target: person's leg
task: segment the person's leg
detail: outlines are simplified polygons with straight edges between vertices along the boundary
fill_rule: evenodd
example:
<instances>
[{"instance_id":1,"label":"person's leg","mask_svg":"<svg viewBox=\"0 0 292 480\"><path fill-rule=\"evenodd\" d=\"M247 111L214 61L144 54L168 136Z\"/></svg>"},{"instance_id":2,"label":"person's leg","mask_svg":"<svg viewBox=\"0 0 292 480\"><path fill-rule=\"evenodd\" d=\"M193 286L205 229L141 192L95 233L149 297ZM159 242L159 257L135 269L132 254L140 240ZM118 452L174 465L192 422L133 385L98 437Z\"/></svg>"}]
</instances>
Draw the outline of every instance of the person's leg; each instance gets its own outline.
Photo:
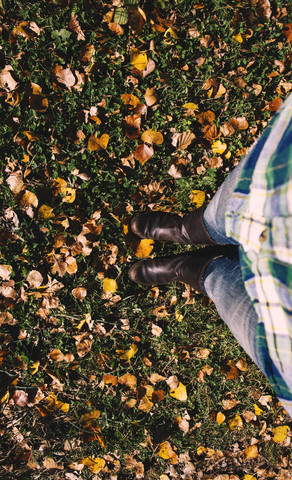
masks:
<instances>
[{"instance_id":1,"label":"person's leg","mask_svg":"<svg viewBox=\"0 0 292 480\"><path fill-rule=\"evenodd\" d=\"M238 258L219 258L212 261L206 269L203 281L203 287L207 295L211 298L215 305L220 316L227 325L239 343L257 365L263 371L262 364L257 350L256 333L258 318L255 310L244 286L240 271L240 266Z\"/></svg>"},{"instance_id":2,"label":"person's leg","mask_svg":"<svg viewBox=\"0 0 292 480\"><path fill-rule=\"evenodd\" d=\"M228 176L216 193L204 212L203 219L208 232L213 240L220 244L238 244L231 238L226 236L225 229L225 213L227 209L230 198L236 187L240 175L248 156L245 156L236 167Z\"/></svg>"}]
</instances>

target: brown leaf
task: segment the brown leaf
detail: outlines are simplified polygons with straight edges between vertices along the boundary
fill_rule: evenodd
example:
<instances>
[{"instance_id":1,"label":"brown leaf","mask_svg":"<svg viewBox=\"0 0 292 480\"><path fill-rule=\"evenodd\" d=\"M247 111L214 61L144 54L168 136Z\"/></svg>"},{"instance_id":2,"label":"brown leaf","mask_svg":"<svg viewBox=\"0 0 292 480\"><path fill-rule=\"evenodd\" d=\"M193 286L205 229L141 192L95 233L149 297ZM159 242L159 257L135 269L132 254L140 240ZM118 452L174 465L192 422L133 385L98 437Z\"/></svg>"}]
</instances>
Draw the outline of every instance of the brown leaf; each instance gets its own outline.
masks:
<instances>
[{"instance_id":1,"label":"brown leaf","mask_svg":"<svg viewBox=\"0 0 292 480\"><path fill-rule=\"evenodd\" d=\"M221 126L220 127L220 132L225 136L229 136L234 134L235 132L235 130L233 126L229 123L227 125L226 123Z\"/></svg>"},{"instance_id":2,"label":"brown leaf","mask_svg":"<svg viewBox=\"0 0 292 480\"><path fill-rule=\"evenodd\" d=\"M29 107L39 112L44 112L47 110L48 106L48 100L46 96L42 94L38 94L40 95L31 95L29 98Z\"/></svg>"},{"instance_id":3,"label":"brown leaf","mask_svg":"<svg viewBox=\"0 0 292 480\"><path fill-rule=\"evenodd\" d=\"M79 57L82 63L91 63L95 54L95 50L94 45L90 44L86 44L81 48Z\"/></svg>"},{"instance_id":4,"label":"brown leaf","mask_svg":"<svg viewBox=\"0 0 292 480\"><path fill-rule=\"evenodd\" d=\"M177 389L179 385L179 381L177 377L177 376L172 375L174 376L170 376L166 381L166 382L171 389L173 390Z\"/></svg>"},{"instance_id":5,"label":"brown leaf","mask_svg":"<svg viewBox=\"0 0 292 480\"><path fill-rule=\"evenodd\" d=\"M288 42L291 43L292 41L292 25L291 23L283 26L283 34Z\"/></svg>"},{"instance_id":6,"label":"brown leaf","mask_svg":"<svg viewBox=\"0 0 292 480\"><path fill-rule=\"evenodd\" d=\"M105 384L113 384L111 385L116 386L118 382L118 380L116 376L108 374L109 375L104 375L103 380Z\"/></svg>"},{"instance_id":7,"label":"brown leaf","mask_svg":"<svg viewBox=\"0 0 292 480\"><path fill-rule=\"evenodd\" d=\"M52 70L52 74L56 81L70 90L75 85L76 81L76 79L70 68L63 68L60 64L56 64Z\"/></svg>"},{"instance_id":8,"label":"brown leaf","mask_svg":"<svg viewBox=\"0 0 292 480\"><path fill-rule=\"evenodd\" d=\"M234 398L227 398L222 400L222 403L224 410L229 410L235 407L239 402Z\"/></svg>"},{"instance_id":9,"label":"brown leaf","mask_svg":"<svg viewBox=\"0 0 292 480\"><path fill-rule=\"evenodd\" d=\"M126 373L126 374L119 378L118 381L119 384L127 386L133 390L137 383L137 380L135 376L129 373Z\"/></svg>"},{"instance_id":10,"label":"brown leaf","mask_svg":"<svg viewBox=\"0 0 292 480\"><path fill-rule=\"evenodd\" d=\"M140 134L141 119L141 115L137 114L133 114L125 117L123 124L125 131L126 136L131 139L136 139Z\"/></svg>"},{"instance_id":11,"label":"brown leaf","mask_svg":"<svg viewBox=\"0 0 292 480\"><path fill-rule=\"evenodd\" d=\"M236 362L236 366L239 370L243 371L246 371L248 367L248 364L246 360L244 359L239 359L237 363Z\"/></svg>"},{"instance_id":12,"label":"brown leaf","mask_svg":"<svg viewBox=\"0 0 292 480\"><path fill-rule=\"evenodd\" d=\"M157 101L157 97L155 94L155 87L151 88L147 88L146 92L145 92L144 96L147 106L151 106L155 104Z\"/></svg>"},{"instance_id":13,"label":"brown leaf","mask_svg":"<svg viewBox=\"0 0 292 480\"><path fill-rule=\"evenodd\" d=\"M22 173L21 171L17 171L9 175L9 176L6 181L12 193L16 195L21 192L22 188L23 190L24 183L22 179Z\"/></svg>"},{"instance_id":14,"label":"brown leaf","mask_svg":"<svg viewBox=\"0 0 292 480\"><path fill-rule=\"evenodd\" d=\"M76 259L72 256L70 256L66 258L66 262L68 267L67 268L67 272L71 275L75 274L76 273L78 269Z\"/></svg>"},{"instance_id":15,"label":"brown leaf","mask_svg":"<svg viewBox=\"0 0 292 480\"><path fill-rule=\"evenodd\" d=\"M0 89L2 89L8 92L12 91L17 87L18 83L14 79L12 75L12 73L14 73L12 66L8 65L6 65L4 69L1 70L0 75Z\"/></svg>"},{"instance_id":16,"label":"brown leaf","mask_svg":"<svg viewBox=\"0 0 292 480\"><path fill-rule=\"evenodd\" d=\"M207 125L203 127L203 133L205 134L202 136L212 143L217 137L218 139L218 130L216 125L214 124L212 125Z\"/></svg>"},{"instance_id":17,"label":"brown leaf","mask_svg":"<svg viewBox=\"0 0 292 480\"><path fill-rule=\"evenodd\" d=\"M268 109L272 112L276 112L280 107L283 103L283 100L279 97L277 97L271 101L268 105Z\"/></svg>"},{"instance_id":18,"label":"brown leaf","mask_svg":"<svg viewBox=\"0 0 292 480\"><path fill-rule=\"evenodd\" d=\"M91 351L92 343L93 343L91 339L86 338L78 342L77 340L76 345L76 347L78 356L82 358L89 353L90 349Z\"/></svg>"},{"instance_id":19,"label":"brown leaf","mask_svg":"<svg viewBox=\"0 0 292 480\"><path fill-rule=\"evenodd\" d=\"M28 396L26 392L22 390L16 390L14 393L13 397L12 397L16 405L23 407L27 405L28 401Z\"/></svg>"},{"instance_id":20,"label":"brown leaf","mask_svg":"<svg viewBox=\"0 0 292 480\"><path fill-rule=\"evenodd\" d=\"M63 464L59 465L55 462L53 458L49 457L46 457L43 461L43 465L45 469L50 470L56 469L61 470L65 469L64 468Z\"/></svg>"},{"instance_id":21,"label":"brown leaf","mask_svg":"<svg viewBox=\"0 0 292 480\"><path fill-rule=\"evenodd\" d=\"M244 130L248 128L249 126L249 124L245 117L236 117L238 118L233 118L227 123L230 125L236 130Z\"/></svg>"},{"instance_id":22,"label":"brown leaf","mask_svg":"<svg viewBox=\"0 0 292 480\"><path fill-rule=\"evenodd\" d=\"M269 0L251 0L251 4L256 7L256 11L260 20L263 21L264 21L271 17L272 13L271 5Z\"/></svg>"},{"instance_id":23,"label":"brown leaf","mask_svg":"<svg viewBox=\"0 0 292 480\"><path fill-rule=\"evenodd\" d=\"M137 160L143 165L153 156L154 152L152 147L147 145L148 144L143 143L143 144L138 145L136 149L134 150L133 154L136 160Z\"/></svg>"},{"instance_id":24,"label":"brown leaf","mask_svg":"<svg viewBox=\"0 0 292 480\"><path fill-rule=\"evenodd\" d=\"M234 379L238 377L239 375L239 371L237 367L236 366L234 361L231 360L226 363L225 363L221 369L221 372L226 375L226 379Z\"/></svg>"},{"instance_id":25,"label":"brown leaf","mask_svg":"<svg viewBox=\"0 0 292 480\"><path fill-rule=\"evenodd\" d=\"M85 36L84 33L81 28L78 19L77 21L77 16L76 14L72 16L69 22L69 29L73 30L76 34L77 32L77 40L85 40Z\"/></svg>"},{"instance_id":26,"label":"brown leaf","mask_svg":"<svg viewBox=\"0 0 292 480\"><path fill-rule=\"evenodd\" d=\"M43 281L43 278L40 272L35 270L31 270L33 271L30 271L26 279L27 283L28 282L30 286L31 287L39 288Z\"/></svg>"},{"instance_id":27,"label":"brown leaf","mask_svg":"<svg viewBox=\"0 0 292 480\"><path fill-rule=\"evenodd\" d=\"M155 391L152 393L152 402L155 403L159 403L159 402L164 400L165 396L165 394L164 390L160 389Z\"/></svg>"},{"instance_id":28,"label":"brown leaf","mask_svg":"<svg viewBox=\"0 0 292 480\"><path fill-rule=\"evenodd\" d=\"M10 276L12 272L12 267L9 265L0 265L0 276L2 279L3 280L9 280Z\"/></svg>"},{"instance_id":29,"label":"brown leaf","mask_svg":"<svg viewBox=\"0 0 292 480\"><path fill-rule=\"evenodd\" d=\"M215 113L209 110L205 111L198 114L197 113L196 117L200 124L204 125L208 125L208 124L212 125L214 122L216 117Z\"/></svg>"},{"instance_id":30,"label":"brown leaf","mask_svg":"<svg viewBox=\"0 0 292 480\"><path fill-rule=\"evenodd\" d=\"M71 291L72 295L78 300L83 301L87 294L87 290L83 287L77 287Z\"/></svg>"}]
</instances>

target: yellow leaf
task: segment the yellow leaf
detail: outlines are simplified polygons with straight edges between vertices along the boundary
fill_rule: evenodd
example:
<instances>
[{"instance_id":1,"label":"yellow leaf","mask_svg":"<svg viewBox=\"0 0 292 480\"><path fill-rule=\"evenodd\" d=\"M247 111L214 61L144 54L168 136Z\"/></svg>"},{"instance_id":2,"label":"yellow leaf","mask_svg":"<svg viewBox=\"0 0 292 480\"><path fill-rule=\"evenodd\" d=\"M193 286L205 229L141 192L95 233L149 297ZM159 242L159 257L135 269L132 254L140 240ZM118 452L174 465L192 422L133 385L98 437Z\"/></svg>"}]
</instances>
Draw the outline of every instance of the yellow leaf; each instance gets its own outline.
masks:
<instances>
[{"instance_id":1,"label":"yellow leaf","mask_svg":"<svg viewBox=\"0 0 292 480\"><path fill-rule=\"evenodd\" d=\"M243 42L243 38L241 34L241 33L236 34L238 35L233 35L232 38L233 41L238 43L242 43Z\"/></svg>"},{"instance_id":2,"label":"yellow leaf","mask_svg":"<svg viewBox=\"0 0 292 480\"><path fill-rule=\"evenodd\" d=\"M65 195L62 200L63 202L68 203L72 203L75 201L76 195L76 190L72 188L68 187L64 188L61 192L64 196Z\"/></svg>"},{"instance_id":3,"label":"yellow leaf","mask_svg":"<svg viewBox=\"0 0 292 480\"><path fill-rule=\"evenodd\" d=\"M97 418L98 419L100 415L100 411L96 409L95 409L90 412L82 415L80 419L80 421L82 424L86 424L90 425L94 420L95 422Z\"/></svg>"},{"instance_id":4,"label":"yellow leaf","mask_svg":"<svg viewBox=\"0 0 292 480\"><path fill-rule=\"evenodd\" d=\"M228 425L229 429L233 431L234 430L239 430L243 428L243 423L241 417L237 414L236 413L233 417L228 420Z\"/></svg>"},{"instance_id":5,"label":"yellow leaf","mask_svg":"<svg viewBox=\"0 0 292 480\"><path fill-rule=\"evenodd\" d=\"M163 143L164 139L163 140L163 135L159 132L158 131L154 131L151 129L150 129L142 133L141 140L146 143L159 145Z\"/></svg>"},{"instance_id":6,"label":"yellow leaf","mask_svg":"<svg viewBox=\"0 0 292 480\"><path fill-rule=\"evenodd\" d=\"M54 191L54 194L57 194L59 192L63 193L62 192L67 186L67 182L65 180L58 177L57 179L54 179L52 187Z\"/></svg>"},{"instance_id":7,"label":"yellow leaf","mask_svg":"<svg viewBox=\"0 0 292 480\"><path fill-rule=\"evenodd\" d=\"M228 150L225 154L225 158L228 159L231 157L231 152L229 151Z\"/></svg>"},{"instance_id":8,"label":"yellow leaf","mask_svg":"<svg viewBox=\"0 0 292 480\"><path fill-rule=\"evenodd\" d=\"M46 205L42 205L39 210L38 213L38 218L47 219L56 217L55 216L53 212L52 214L53 210L54 209Z\"/></svg>"},{"instance_id":9,"label":"yellow leaf","mask_svg":"<svg viewBox=\"0 0 292 480\"><path fill-rule=\"evenodd\" d=\"M189 197L191 201L191 202L195 204L197 208L201 207L204 203L205 199L205 192L203 191L197 190L193 190L190 195Z\"/></svg>"},{"instance_id":10,"label":"yellow leaf","mask_svg":"<svg viewBox=\"0 0 292 480\"><path fill-rule=\"evenodd\" d=\"M102 458L98 458L88 457L84 459L80 461L80 463L88 467L88 468L92 473L96 474L98 473L105 467L106 463L104 459Z\"/></svg>"},{"instance_id":11,"label":"yellow leaf","mask_svg":"<svg viewBox=\"0 0 292 480\"><path fill-rule=\"evenodd\" d=\"M147 397L148 396L144 396L141 400L139 405L138 408L140 410L144 412L148 412L152 409L153 405L153 402L150 401Z\"/></svg>"},{"instance_id":12,"label":"yellow leaf","mask_svg":"<svg viewBox=\"0 0 292 480\"><path fill-rule=\"evenodd\" d=\"M152 252L154 244L154 241L151 239L142 239L139 243L136 249L135 253L136 257L140 258L144 258L149 257Z\"/></svg>"},{"instance_id":13,"label":"yellow leaf","mask_svg":"<svg viewBox=\"0 0 292 480\"><path fill-rule=\"evenodd\" d=\"M50 412L61 409L65 414L66 413L69 411L69 404L57 400L57 398L54 394L50 394L46 399L46 400L48 403L46 407L46 409Z\"/></svg>"},{"instance_id":14,"label":"yellow leaf","mask_svg":"<svg viewBox=\"0 0 292 480\"><path fill-rule=\"evenodd\" d=\"M0 404L2 404L8 401L10 395L8 389L6 393L6 394L3 395L0 400Z\"/></svg>"},{"instance_id":15,"label":"yellow leaf","mask_svg":"<svg viewBox=\"0 0 292 480\"><path fill-rule=\"evenodd\" d=\"M219 139L212 144L212 149L214 154L219 154L219 155L224 153L224 152L227 148L227 144L222 142Z\"/></svg>"},{"instance_id":16,"label":"yellow leaf","mask_svg":"<svg viewBox=\"0 0 292 480\"><path fill-rule=\"evenodd\" d=\"M247 447L245 450L245 454L248 459L253 459L258 457L258 449L256 445L254 445Z\"/></svg>"},{"instance_id":17,"label":"yellow leaf","mask_svg":"<svg viewBox=\"0 0 292 480\"><path fill-rule=\"evenodd\" d=\"M138 351L138 349L137 345L133 344L132 344L129 350L116 350L117 355L118 355L121 360L125 360L129 361Z\"/></svg>"},{"instance_id":18,"label":"yellow leaf","mask_svg":"<svg viewBox=\"0 0 292 480\"><path fill-rule=\"evenodd\" d=\"M148 61L147 54L143 52L140 52L139 49L135 48L131 49L130 58L131 63L134 67L135 68L139 70L145 70L147 66Z\"/></svg>"},{"instance_id":19,"label":"yellow leaf","mask_svg":"<svg viewBox=\"0 0 292 480\"><path fill-rule=\"evenodd\" d=\"M26 163L29 161L29 155L25 154L24 155L22 159L23 162Z\"/></svg>"},{"instance_id":20,"label":"yellow leaf","mask_svg":"<svg viewBox=\"0 0 292 480\"><path fill-rule=\"evenodd\" d=\"M171 462L172 464L177 463L178 459L177 460L177 455L173 450L169 442L168 441L164 441L166 442L161 443L158 450L157 455L166 460L171 459Z\"/></svg>"},{"instance_id":21,"label":"yellow leaf","mask_svg":"<svg viewBox=\"0 0 292 480\"><path fill-rule=\"evenodd\" d=\"M181 322L183 319L183 315L176 311L175 314L175 316L178 322Z\"/></svg>"},{"instance_id":22,"label":"yellow leaf","mask_svg":"<svg viewBox=\"0 0 292 480\"><path fill-rule=\"evenodd\" d=\"M216 420L219 426L224 422L226 418L225 416L222 412L218 412L216 418Z\"/></svg>"},{"instance_id":23,"label":"yellow leaf","mask_svg":"<svg viewBox=\"0 0 292 480\"><path fill-rule=\"evenodd\" d=\"M243 480L257 480L257 478L252 475L248 474L246 474L245 476L244 474Z\"/></svg>"},{"instance_id":24,"label":"yellow leaf","mask_svg":"<svg viewBox=\"0 0 292 480\"><path fill-rule=\"evenodd\" d=\"M280 426L273 429L272 432L274 436L273 437L273 441L276 443L282 443L286 438L289 431L289 427L285 425L286 426Z\"/></svg>"},{"instance_id":25,"label":"yellow leaf","mask_svg":"<svg viewBox=\"0 0 292 480\"><path fill-rule=\"evenodd\" d=\"M171 389L170 392L170 396L181 401L186 401L187 399L187 391L185 385L184 385L180 382L179 381L179 386L175 389Z\"/></svg>"},{"instance_id":26,"label":"yellow leaf","mask_svg":"<svg viewBox=\"0 0 292 480\"><path fill-rule=\"evenodd\" d=\"M31 372L32 376L33 375L38 372L39 367L40 363L41 362L37 361L33 363L30 368Z\"/></svg>"},{"instance_id":27,"label":"yellow leaf","mask_svg":"<svg viewBox=\"0 0 292 480\"><path fill-rule=\"evenodd\" d=\"M263 412L264 411L255 404L253 404L255 413L256 416L257 414L257 416L262 414Z\"/></svg>"},{"instance_id":28,"label":"yellow leaf","mask_svg":"<svg viewBox=\"0 0 292 480\"><path fill-rule=\"evenodd\" d=\"M191 102L189 103L187 103L182 106L182 108L194 110L198 111L199 109L198 105L195 104Z\"/></svg>"},{"instance_id":29,"label":"yellow leaf","mask_svg":"<svg viewBox=\"0 0 292 480\"><path fill-rule=\"evenodd\" d=\"M171 27L167 29L164 34L165 42L165 43L169 44L173 42L172 41L171 39L176 40L180 38L178 36L172 27Z\"/></svg>"},{"instance_id":30,"label":"yellow leaf","mask_svg":"<svg viewBox=\"0 0 292 480\"><path fill-rule=\"evenodd\" d=\"M90 137L88 141L88 149L91 151L99 151L103 149L106 149L109 141L109 136L108 134L104 134L100 136L102 137L98 137L95 135L90 136Z\"/></svg>"},{"instance_id":31,"label":"yellow leaf","mask_svg":"<svg viewBox=\"0 0 292 480\"><path fill-rule=\"evenodd\" d=\"M118 288L116 280L108 278L104 278L103 283L103 290L106 292L112 293L116 292L117 288Z\"/></svg>"},{"instance_id":32,"label":"yellow leaf","mask_svg":"<svg viewBox=\"0 0 292 480\"><path fill-rule=\"evenodd\" d=\"M38 200L36 196L33 192L26 190L22 197L20 201L21 205L25 208L31 205L35 207L35 209L38 205Z\"/></svg>"}]
</instances>

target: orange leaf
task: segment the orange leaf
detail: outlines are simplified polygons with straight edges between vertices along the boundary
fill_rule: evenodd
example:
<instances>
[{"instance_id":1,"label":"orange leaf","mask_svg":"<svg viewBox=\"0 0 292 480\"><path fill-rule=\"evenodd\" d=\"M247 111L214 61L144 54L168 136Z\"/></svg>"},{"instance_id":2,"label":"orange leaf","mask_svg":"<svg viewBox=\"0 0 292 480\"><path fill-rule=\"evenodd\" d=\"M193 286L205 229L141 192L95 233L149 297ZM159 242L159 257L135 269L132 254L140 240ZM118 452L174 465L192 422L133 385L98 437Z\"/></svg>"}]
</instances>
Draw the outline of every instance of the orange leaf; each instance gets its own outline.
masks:
<instances>
[{"instance_id":1,"label":"orange leaf","mask_svg":"<svg viewBox=\"0 0 292 480\"><path fill-rule=\"evenodd\" d=\"M137 258L146 258L150 256L152 252L154 244L154 241L151 239L142 239L139 243L134 252Z\"/></svg>"},{"instance_id":2,"label":"orange leaf","mask_svg":"<svg viewBox=\"0 0 292 480\"><path fill-rule=\"evenodd\" d=\"M139 105L140 101L135 95L131 94L122 94L121 97L122 100L124 104L125 104L129 107L134 108Z\"/></svg>"}]
</instances>

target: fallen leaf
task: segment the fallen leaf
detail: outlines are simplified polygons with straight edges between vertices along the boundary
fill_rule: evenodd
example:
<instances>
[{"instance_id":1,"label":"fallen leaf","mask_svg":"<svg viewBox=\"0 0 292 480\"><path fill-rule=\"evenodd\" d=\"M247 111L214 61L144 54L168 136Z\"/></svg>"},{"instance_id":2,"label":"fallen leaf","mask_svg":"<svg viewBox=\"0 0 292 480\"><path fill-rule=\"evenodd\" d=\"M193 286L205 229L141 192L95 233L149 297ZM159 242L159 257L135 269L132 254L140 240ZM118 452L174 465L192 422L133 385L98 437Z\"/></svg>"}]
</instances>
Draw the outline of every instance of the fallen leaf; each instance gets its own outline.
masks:
<instances>
[{"instance_id":1,"label":"fallen leaf","mask_svg":"<svg viewBox=\"0 0 292 480\"><path fill-rule=\"evenodd\" d=\"M104 134L100 136L102 137L98 137L95 135L90 136L89 140L88 141L88 148L91 152L94 151L99 151L107 148L107 147L109 140L109 136L108 134Z\"/></svg>"},{"instance_id":2,"label":"fallen leaf","mask_svg":"<svg viewBox=\"0 0 292 480\"><path fill-rule=\"evenodd\" d=\"M193 110L194 110L198 111L199 109L198 105L195 104L190 102L191 103L187 103L183 105L182 104L182 108Z\"/></svg>"},{"instance_id":3,"label":"fallen leaf","mask_svg":"<svg viewBox=\"0 0 292 480\"><path fill-rule=\"evenodd\" d=\"M54 218L55 216L55 214L53 212L53 208L50 207L46 205L43 205L39 208L38 213L38 218L43 219L47 219Z\"/></svg>"},{"instance_id":4,"label":"fallen leaf","mask_svg":"<svg viewBox=\"0 0 292 480\"><path fill-rule=\"evenodd\" d=\"M244 130L248 128L249 126L249 124L245 117L241 116L243 117L232 118L228 123L230 125L236 130Z\"/></svg>"},{"instance_id":5,"label":"fallen leaf","mask_svg":"<svg viewBox=\"0 0 292 480\"><path fill-rule=\"evenodd\" d=\"M7 65L1 70L0 75L0 88L8 92L12 91L17 87L18 83L14 79L12 75L12 73L14 73L12 66L8 65Z\"/></svg>"},{"instance_id":6,"label":"fallen leaf","mask_svg":"<svg viewBox=\"0 0 292 480\"><path fill-rule=\"evenodd\" d=\"M126 373L126 374L119 378L118 381L119 384L125 385L132 389L136 386L137 382L137 380L135 376L129 373Z\"/></svg>"},{"instance_id":7,"label":"fallen leaf","mask_svg":"<svg viewBox=\"0 0 292 480\"><path fill-rule=\"evenodd\" d=\"M283 34L288 42L291 43L292 41L292 24L287 24L283 26L283 31L282 29Z\"/></svg>"},{"instance_id":8,"label":"fallen leaf","mask_svg":"<svg viewBox=\"0 0 292 480\"><path fill-rule=\"evenodd\" d=\"M76 81L76 79L73 73L70 69L71 68L63 68L60 64L56 64L52 70L52 74L56 81L70 90L75 85Z\"/></svg>"},{"instance_id":9,"label":"fallen leaf","mask_svg":"<svg viewBox=\"0 0 292 480\"><path fill-rule=\"evenodd\" d=\"M39 271L33 270L31 271L30 271L26 279L30 286L31 287L39 288L43 281L43 277Z\"/></svg>"},{"instance_id":10,"label":"fallen leaf","mask_svg":"<svg viewBox=\"0 0 292 480\"><path fill-rule=\"evenodd\" d=\"M16 172L15 172L10 175L9 176L6 181L11 191L16 195L20 193L23 188L24 184L23 180L22 179L22 172L18 171Z\"/></svg>"},{"instance_id":11,"label":"fallen leaf","mask_svg":"<svg viewBox=\"0 0 292 480\"><path fill-rule=\"evenodd\" d=\"M252 446L247 447L244 452L247 459L252 459L257 458L259 453L256 445L252 445Z\"/></svg>"},{"instance_id":12,"label":"fallen leaf","mask_svg":"<svg viewBox=\"0 0 292 480\"><path fill-rule=\"evenodd\" d=\"M255 415L259 416L259 414L260 416L263 412L264 411L255 404L253 405L254 407Z\"/></svg>"},{"instance_id":13,"label":"fallen leaf","mask_svg":"<svg viewBox=\"0 0 292 480\"><path fill-rule=\"evenodd\" d=\"M77 40L85 40L85 36L84 33L81 28L76 14L72 16L69 22L69 29L70 29L76 33L77 33Z\"/></svg>"},{"instance_id":14,"label":"fallen leaf","mask_svg":"<svg viewBox=\"0 0 292 480\"><path fill-rule=\"evenodd\" d=\"M157 325L153 324L152 323L151 333L155 336L160 336L163 330L162 329L162 328Z\"/></svg>"},{"instance_id":15,"label":"fallen leaf","mask_svg":"<svg viewBox=\"0 0 292 480\"><path fill-rule=\"evenodd\" d=\"M104 278L103 283L103 290L106 291L104 292L115 293L118 287L117 284L116 280L108 278Z\"/></svg>"},{"instance_id":16,"label":"fallen leaf","mask_svg":"<svg viewBox=\"0 0 292 480\"><path fill-rule=\"evenodd\" d=\"M155 131L151 129L149 129L142 133L141 138L142 141L150 144L161 145L163 142L164 141L162 133L158 131Z\"/></svg>"},{"instance_id":17,"label":"fallen leaf","mask_svg":"<svg viewBox=\"0 0 292 480\"><path fill-rule=\"evenodd\" d=\"M155 104L157 101L157 97L155 94L155 87L151 88L147 88L146 92L145 92L144 96L147 106L151 106Z\"/></svg>"},{"instance_id":18,"label":"fallen leaf","mask_svg":"<svg viewBox=\"0 0 292 480\"><path fill-rule=\"evenodd\" d=\"M75 299L76 298L78 300L83 301L87 294L87 292L86 288L82 287L76 287L76 288L71 291L73 292L71 292Z\"/></svg>"},{"instance_id":19,"label":"fallen leaf","mask_svg":"<svg viewBox=\"0 0 292 480\"><path fill-rule=\"evenodd\" d=\"M142 239L135 248L134 253L137 258L146 258L150 256L152 252L154 245L154 241L151 239Z\"/></svg>"},{"instance_id":20,"label":"fallen leaf","mask_svg":"<svg viewBox=\"0 0 292 480\"><path fill-rule=\"evenodd\" d=\"M224 422L226 418L224 414L222 412L218 412L216 416L216 420L219 426Z\"/></svg>"},{"instance_id":21,"label":"fallen leaf","mask_svg":"<svg viewBox=\"0 0 292 480\"><path fill-rule=\"evenodd\" d=\"M286 438L288 434L289 430L289 426L285 425L284 426L280 426L275 428L272 430L273 436L273 441L276 443L282 443Z\"/></svg>"},{"instance_id":22,"label":"fallen leaf","mask_svg":"<svg viewBox=\"0 0 292 480\"><path fill-rule=\"evenodd\" d=\"M174 464L178 463L178 459L177 455L172 448L170 443L167 440L159 445L159 449L157 453L161 458L166 459L166 460L171 459L171 463Z\"/></svg>"},{"instance_id":23,"label":"fallen leaf","mask_svg":"<svg viewBox=\"0 0 292 480\"><path fill-rule=\"evenodd\" d=\"M133 74L138 76L144 78L155 70L156 66L155 62L150 58L149 58L145 69L143 70L133 67L133 69L131 70Z\"/></svg>"},{"instance_id":24,"label":"fallen leaf","mask_svg":"<svg viewBox=\"0 0 292 480\"><path fill-rule=\"evenodd\" d=\"M12 272L12 267L9 265L0 265L0 276L5 282L5 280L9 280L10 276Z\"/></svg>"},{"instance_id":25,"label":"fallen leaf","mask_svg":"<svg viewBox=\"0 0 292 480\"><path fill-rule=\"evenodd\" d=\"M205 200L205 193L204 191L196 190L192 190L191 194L189 196L191 202L195 204L196 208L198 208L202 206L204 204Z\"/></svg>"},{"instance_id":26,"label":"fallen leaf","mask_svg":"<svg viewBox=\"0 0 292 480\"><path fill-rule=\"evenodd\" d=\"M129 362L132 357L138 352L138 348L137 345L133 344L132 344L129 350L125 350L121 349L122 350L116 350L116 352L118 356L121 360L125 360Z\"/></svg>"},{"instance_id":27,"label":"fallen leaf","mask_svg":"<svg viewBox=\"0 0 292 480\"><path fill-rule=\"evenodd\" d=\"M220 140L216 140L211 146L214 154L220 154L224 153L227 148L227 144L220 141Z\"/></svg>"},{"instance_id":28,"label":"fallen leaf","mask_svg":"<svg viewBox=\"0 0 292 480\"><path fill-rule=\"evenodd\" d=\"M277 97L271 101L268 105L268 109L272 112L276 112L280 107L283 103L283 102L282 98L278 97Z\"/></svg>"},{"instance_id":29,"label":"fallen leaf","mask_svg":"<svg viewBox=\"0 0 292 480\"><path fill-rule=\"evenodd\" d=\"M123 124L125 131L126 136L131 139L135 139L140 136L141 116L140 114L132 114L134 115L129 115L124 118Z\"/></svg>"},{"instance_id":30,"label":"fallen leaf","mask_svg":"<svg viewBox=\"0 0 292 480\"><path fill-rule=\"evenodd\" d=\"M12 398L14 400L15 404L21 407L25 407L27 405L28 401L28 396L26 392L22 390L15 390L15 391Z\"/></svg>"},{"instance_id":31,"label":"fallen leaf","mask_svg":"<svg viewBox=\"0 0 292 480\"><path fill-rule=\"evenodd\" d=\"M43 461L43 465L47 470L51 470L55 469L62 470L64 469L64 466L62 464L60 465L56 463L52 457L46 457Z\"/></svg>"},{"instance_id":32,"label":"fallen leaf","mask_svg":"<svg viewBox=\"0 0 292 480\"><path fill-rule=\"evenodd\" d=\"M140 162L143 165L153 156L154 152L152 147L147 145L146 143L141 143L143 144L138 145L136 149L133 152L134 158Z\"/></svg>"},{"instance_id":33,"label":"fallen leaf","mask_svg":"<svg viewBox=\"0 0 292 480\"><path fill-rule=\"evenodd\" d=\"M123 94L122 93L121 98L123 102L123 103L129 107L134 108L140 104L140 100L135 95L131 94Z\"/></svg>"},{"instance_id":34,"label":"fallen leaf","mask_svg":"<svg viewBox=\"0 0 292 480\"><path fill-rule=\"evenodd\" d=\"M243 42L243 38L241 33L239 33L235 35L232 35L232 39L234 42L241 43Z\"/></svg>"},{"instance_id":35,"label":"fallen leaf","mask_svg":"<svg viewBox=\"0 0 292 480\"><path fill-rule=\"evenodd\" d=\"M93 343L91 339L86 339L86 338L80 341L81 342L76 341L76 345L77 353L80 358L82 358L89 353L90 349L91 351L92 343Z\"/></svg>"},{"instance_id":36,"label":"fallen leaf","mask_svg":"<svg viewBox=\"0 0 292 480\"><path fill-rule=\"evenodd\" d=\"M150 411L154 405L145 395L140 401L138 408L140 410L146 413Z\"/></svg>"},{"instance_id":37,"label":"fallen leaf","mask_svg":"<svg viewBox=\"0 0 292 480\"><path fill-rule=\"evenodd\" d=\"M135 68L142 71L146 69L148 62L147 54L144 52L140 52L139 49L133 47L130 53L130 59L131 63L133 66Z\"/></svg>"},{"instance_id":38,"label":"fallen leaf","mask_svg":"<svg viewBox=\"0 0 292 480\"><path fill-rule=\"evenodd\" d=\"M231 431L237 430L241 430L243 427L243 423L241 418L240 415L236 414L228 420L228 426Z\"/></svg>"},{"instance_id":39,"label":"fallen leaf","mask_svg":"<svg viewBox=\"0 0 292 480\"><path fill-rule=\"evenodd\" d=\"M118 380L116 376L112 375L104 375L103 380L105 383L106 384L113 384L111 385L116 386L118 382Z\"/></svg>"},{"instance_id":40,"label":"fallen leaf","mask_svg":"<svg viewBox=\"0 0 292 480\"><path fill-rule=\"evenodd\" d=\"M92 473L96 474L103 470L106 464L105 460L102 458L86 457L86 458L81 460L80 463L88 467L88 468Z\"/></svg>"},{"instance_id":41,"label":"fallen leaf","mask_svg":"<svg viewBox=\"0 0 292 480\"><path fill-rule=\"evenodd\" d=\"M60 362L64 360L64 354L58 349L54 349L51 353L50 351L49 357L53 360L57 362Z\"/></svg>"},{"instance_id":42,"label":"fallen leaf","mask_svg":"<svg viewBox=\"0 0 292 480\"><path fill-rule=\"evenodd\" d=\"M171 389L169 393L170 395L171 396L176 399L182 401L186 401L187 399L187 391L185 385L183 385L180 381L179 384L177 388L175 389Z\"/></svg>"}]
</instances>

